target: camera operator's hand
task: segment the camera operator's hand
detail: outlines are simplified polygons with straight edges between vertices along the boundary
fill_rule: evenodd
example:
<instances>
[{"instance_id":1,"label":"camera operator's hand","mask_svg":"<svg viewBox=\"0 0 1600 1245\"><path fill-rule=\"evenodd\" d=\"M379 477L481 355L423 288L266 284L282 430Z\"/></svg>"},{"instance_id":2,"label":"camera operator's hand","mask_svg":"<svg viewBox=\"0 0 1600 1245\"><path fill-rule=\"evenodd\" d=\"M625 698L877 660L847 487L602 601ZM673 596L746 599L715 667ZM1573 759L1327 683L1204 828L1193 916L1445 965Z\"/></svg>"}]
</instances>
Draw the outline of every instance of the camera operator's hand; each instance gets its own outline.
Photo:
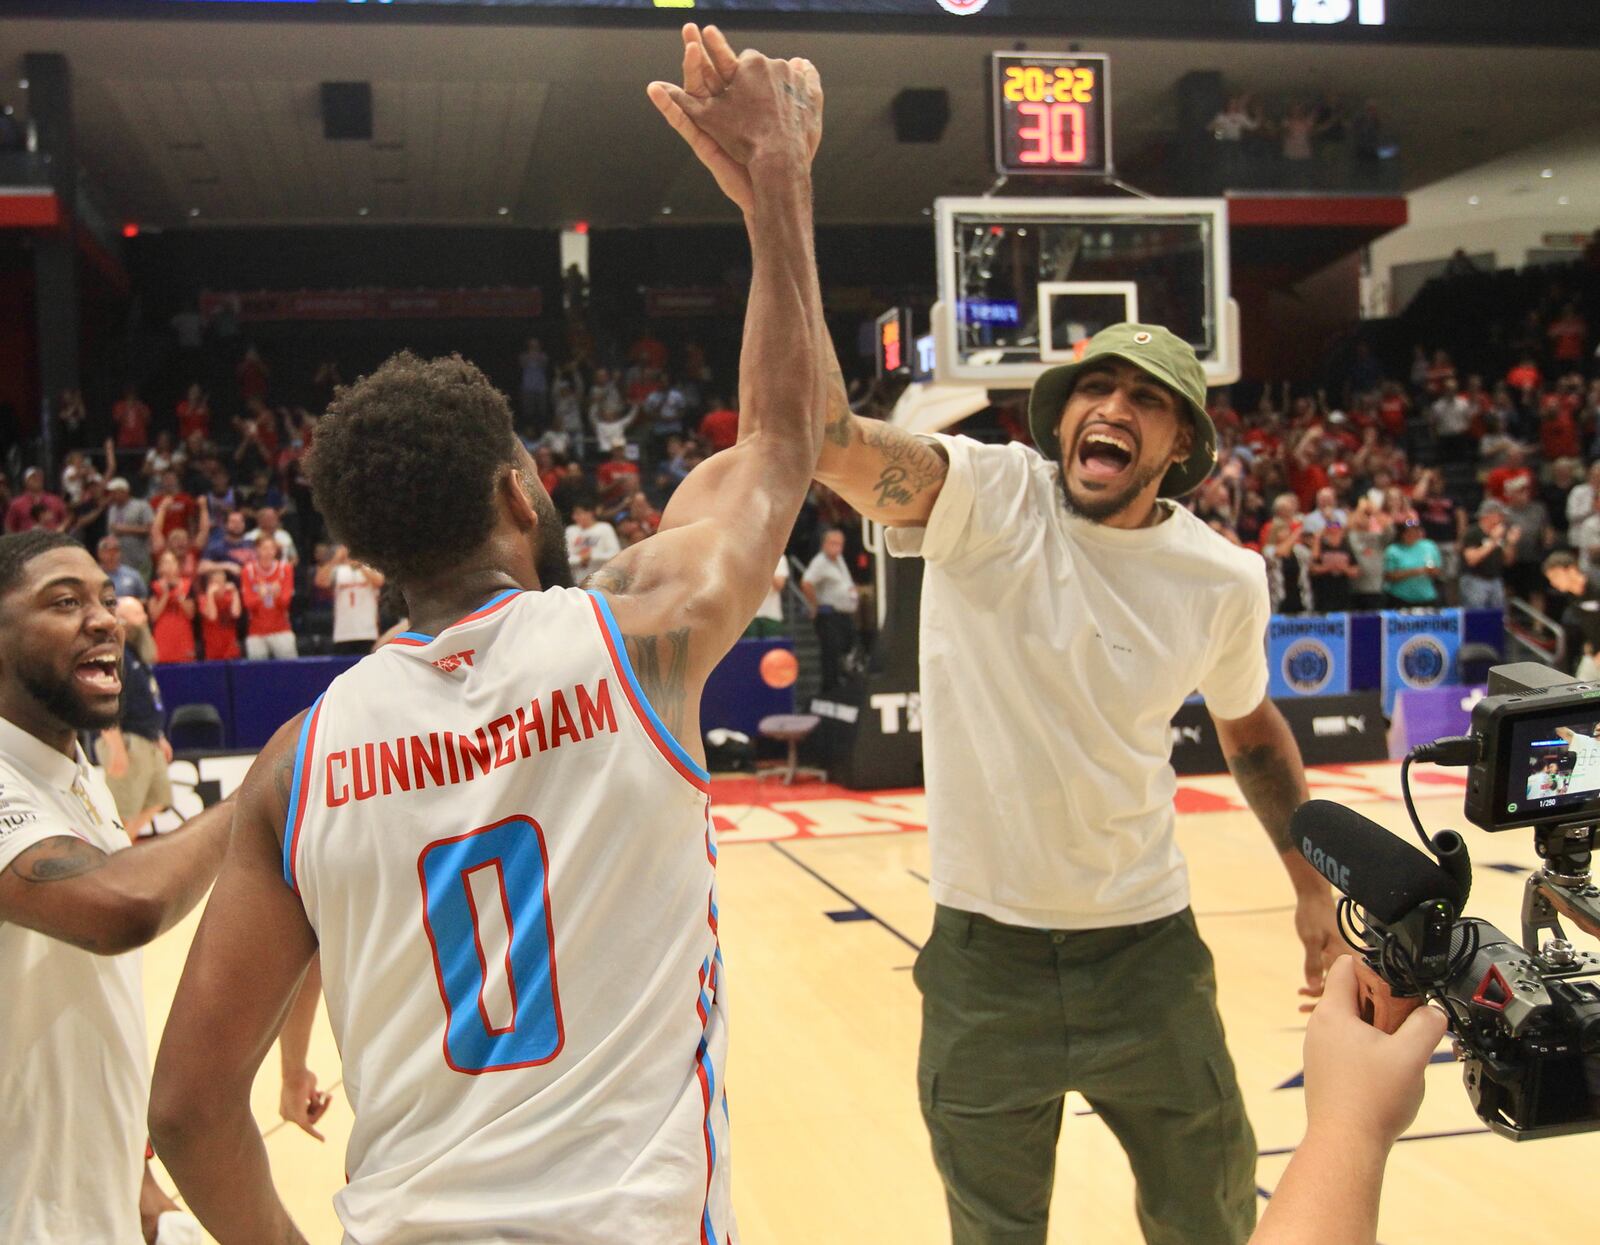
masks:
<instances>
[{"instance_id":1,"label":"camera operator's hand","mask_svg":"<svg viewBox=\"0 0 1600 1245\"><path fill-rule=\"evenodd\" d=\"M1308 1136L1322 1131L1388 1148L1415 1118L1423 1097L1423 1071L1446 1030L1445 1016L1433 1007L1418 1007L1392 1036L1384 1033L1361 1019L1354 958L1343 957L1329 970L1325 992L1308 1025L1305 1048Z\"/></svg>"},{"instance_id":2,"label":"camera operator's hand","mask_svg":"<svg viewBox=\"0 0 1600 1245\"><path fill-rule=\"evenodd\" d=\"M1361 1020L1354 960L1342 956L1328 973L1325 993L1309 1024L1305 1044L1305 1074L1308 1123L1305 1138L1285 1172L1249 1245L1370 1245L1376 1238L1379 1199L1386 1160L1392 1145L1417 1114L1423 1095L1423 1071L1446 1028L1443 1015L1431 1007L1417 1008L1391 1037Z\"/></svg>"}]
</instances>

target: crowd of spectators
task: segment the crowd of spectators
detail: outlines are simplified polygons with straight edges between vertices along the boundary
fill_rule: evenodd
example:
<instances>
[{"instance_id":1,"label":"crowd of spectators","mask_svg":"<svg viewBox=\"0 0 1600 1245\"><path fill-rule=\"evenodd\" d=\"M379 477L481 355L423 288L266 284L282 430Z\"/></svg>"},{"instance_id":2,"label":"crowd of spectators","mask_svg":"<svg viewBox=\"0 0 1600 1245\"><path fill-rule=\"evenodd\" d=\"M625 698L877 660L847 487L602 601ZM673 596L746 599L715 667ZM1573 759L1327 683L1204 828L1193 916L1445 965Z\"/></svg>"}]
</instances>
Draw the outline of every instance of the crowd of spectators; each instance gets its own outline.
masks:
<instances>
[{"instance_id":1,"label":"crowd of spectators","mask_svg":"<svg viewBox=\"0 0 1600 1245\"><path fill-rule=\"evenodd\" d=\"M1210 410L1219 433L1219 470L1189 501L1195 512L1229 539L1263 553L1275 613L1437 607L1500 608L1511 595L1559 614L1566 595L1551 590L1544 568L1550 554L1566 550L1585 572L1600 570L1600 372L1590 318L1557 281L1539 310L1524 320L1504 371L1459 366L1447 351L1418 344L1405 375L1387 374L1370 350L1357 346L1344 399L1266 389L1247 410L1237 409L1228 391L1213 393Z\"/></svg>"},{"instance_id":2,"label":"crowd of spectators","mask_svg":"<svg viewBox=\"0 0 1600 1245\"><path fill-rule=\"evenodd\" d=\"M1247 184L1262 180L1285 186L1311 186L1321 175L1337 170L1343 175L1372 176L1382 164L1398 154L1374 102L1352 103L1325 93L1317 97L1267 101L1256 95L1238 93L1230 96L1207 125L1226 181Z\"/></svg>"},{"instance_id":3,"label":"crowd of spectators","mask_svg":"<svg viewBox=\"0 0 1600 1245\"><path fill-rule=\"evenodd\" d=\"M155 409L132 384L97 418L78 391L59 395L51 431L59 465L51 481L38 466L25 469L15 487L0 473L0 505L7 533L38 528L71 533L93 550L122 595L144 603L157 663L366 652L402 613L404 604L383 597L383 577L330 540L302 472L321 412L342 380L338 363L325 359L310 377L279 378L263 351L243 346L225 393L215 397L196 381L166 410ZM739 421L732 379L719 387L704 351L691 340L674 352L647 328L607 360L570 334L559 362L533 337L520 354L520 391L511 397L516 425L565 524L571 570L579 583L622 551L655 532L671 494L697 464L735 443ZM803 561L818 553L824 528L850 528L854 547L849 566L863 582L870 574L848 507L820 487L796 529L792 552ZM282 391L315 395L316 407L279 402ZM838 625L829 621L830 653L839 660ZM767 620L783 618L782 599ZM790 611L808 608L796 594ZM832 605L808 607L832 615Z\"/></svg>"}]
</instances>

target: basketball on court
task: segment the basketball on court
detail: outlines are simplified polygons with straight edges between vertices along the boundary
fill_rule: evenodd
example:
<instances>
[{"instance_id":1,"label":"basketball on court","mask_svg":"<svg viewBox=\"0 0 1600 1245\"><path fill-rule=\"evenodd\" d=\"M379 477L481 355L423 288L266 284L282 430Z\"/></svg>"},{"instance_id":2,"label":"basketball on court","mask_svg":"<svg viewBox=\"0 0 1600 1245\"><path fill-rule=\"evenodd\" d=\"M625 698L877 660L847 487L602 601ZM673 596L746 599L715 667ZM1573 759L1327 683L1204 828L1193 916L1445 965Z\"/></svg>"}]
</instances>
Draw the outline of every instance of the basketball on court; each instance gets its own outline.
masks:
<instances>
[{"instance_id":1,"label":"basketball on court","mask_svg":"<svg viewBox=\"0 0 1600 1245\"><path fill-rule=\"evenodd\" d=\"M785 649L773 649L764 655L759 664L761 678L767 686L776 689L782 689L790 687L797 681L799 670L798 662L792 651Z\"/></svg>"}]
</instances>

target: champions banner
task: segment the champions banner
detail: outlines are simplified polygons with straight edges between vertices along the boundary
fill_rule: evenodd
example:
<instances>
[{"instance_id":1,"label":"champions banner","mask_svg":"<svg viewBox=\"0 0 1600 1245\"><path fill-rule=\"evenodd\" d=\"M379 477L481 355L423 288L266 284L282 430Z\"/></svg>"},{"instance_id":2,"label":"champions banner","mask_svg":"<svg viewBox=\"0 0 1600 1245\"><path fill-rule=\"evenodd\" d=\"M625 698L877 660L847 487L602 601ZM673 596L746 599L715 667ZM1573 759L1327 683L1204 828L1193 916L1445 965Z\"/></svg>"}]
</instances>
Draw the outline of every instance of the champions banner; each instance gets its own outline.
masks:
<instances>
[{"instance_id":1,"label":"champions banner","mask_svg":"<svg viewBox=\"0 0 1600 1245\"><path fill-rule=\"evenodd\" d=\"M1268 631L1269 695L1275 699L1303 696L1344 695L1350 690L1349 615L1340 613L1323 616L1275 616L1270 619Z\"/></svg>"},{"instance_id":2,"label":"champions banner","mask_svg":"<svg viewBox=\"0 0 1600 1245\"><path fill-rule=\"evenodd\" d=\"M1458 682L1457 657L1461 642L1462 612L1457 608L1424 613L1382 611L1382 695L1385 715L1392 717L1396 695L1403 690L1424 691Z\"/></svg>"}]
</instances>

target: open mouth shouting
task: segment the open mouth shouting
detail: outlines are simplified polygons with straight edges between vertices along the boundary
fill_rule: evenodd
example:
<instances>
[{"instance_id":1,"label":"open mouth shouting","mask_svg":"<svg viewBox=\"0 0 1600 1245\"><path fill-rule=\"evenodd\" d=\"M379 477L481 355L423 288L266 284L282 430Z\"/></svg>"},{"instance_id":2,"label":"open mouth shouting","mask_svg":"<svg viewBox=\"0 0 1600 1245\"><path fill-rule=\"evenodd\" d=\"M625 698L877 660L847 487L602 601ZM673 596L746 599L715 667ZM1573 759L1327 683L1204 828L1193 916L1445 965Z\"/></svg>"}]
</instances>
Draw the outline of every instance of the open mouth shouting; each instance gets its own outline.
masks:
<instances>
[{"instance_id":1,"label":"open mouth shouting","mask_svg":"<svg viewBox=\"0 0 1600 1245\"><path fill-rule=\"evenodd\" d=\"M105 643L90 650L76 664L73 671L73 683L87 697L116 697L122 692L121 655L118 646Z\"/></svg>"},{"instance_id":2,"label":"open mouth shouting","mask_svg":"<svg viewBox=\"0 0 1600 1245\"><path fill-rule=\"evenodd\" d=\"M1085 483L1096 485L1112 485L1121 480L1132 468L1136 460L1138 447L1135 435L1126 429L1103 423L1088 427L1080 432L1075 455L1078 476Z\"/></svg>"}]
</instances>

